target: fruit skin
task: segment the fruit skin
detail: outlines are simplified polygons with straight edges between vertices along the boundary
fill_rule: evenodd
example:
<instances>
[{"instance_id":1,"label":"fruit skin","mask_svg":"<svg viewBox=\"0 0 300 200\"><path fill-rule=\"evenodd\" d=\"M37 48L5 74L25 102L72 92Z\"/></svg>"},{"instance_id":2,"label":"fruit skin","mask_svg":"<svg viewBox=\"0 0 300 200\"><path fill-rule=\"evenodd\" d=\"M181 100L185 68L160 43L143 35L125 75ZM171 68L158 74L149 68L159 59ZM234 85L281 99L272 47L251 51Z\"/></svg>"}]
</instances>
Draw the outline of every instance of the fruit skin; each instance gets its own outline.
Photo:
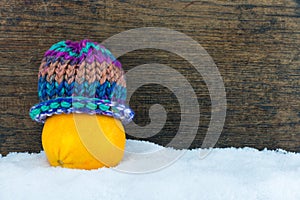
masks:
<instances>
[{"instance_id":1,"label":"fruit skin","mask_svg":"<svg viewBox=\"0 0 300 200\"><path fill-rule=\"evenodd\" d=\"M125 144L125 131L120 121L111 117L100 115L76 114L61 114L59 115L54 115L48 118L45 123L42 134L42 144L50 165L55 166L59 166L68 168L85 169L95 169L103 167L111 167L117 165L121 160L124 154Z\"/></svg>"}]
</instances>

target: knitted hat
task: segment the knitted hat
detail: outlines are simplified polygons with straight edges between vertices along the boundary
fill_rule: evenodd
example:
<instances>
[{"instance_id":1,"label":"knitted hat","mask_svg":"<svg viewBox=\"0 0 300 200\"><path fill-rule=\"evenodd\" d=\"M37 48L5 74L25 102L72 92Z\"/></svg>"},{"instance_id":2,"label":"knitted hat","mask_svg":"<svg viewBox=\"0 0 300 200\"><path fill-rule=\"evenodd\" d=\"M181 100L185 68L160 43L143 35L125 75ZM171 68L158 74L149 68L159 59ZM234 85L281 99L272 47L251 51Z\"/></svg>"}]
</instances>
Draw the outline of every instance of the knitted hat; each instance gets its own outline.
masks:
<instances>
[{"instance_id":1,"label":"knitted hat","mask_svg":"<svg viewBox=\"0 0 300 200\"><path fill-rule=\"evenodd\" d=\"M100 114L114 117L121 120L125 124L130 122L134 115L133 111L125 105L126 95L127 92L124 72L119 61L103 46L88 40L83 40L79 42L75 42L67 40L56 43L46 52L39 68L38 81L38 95L41 102L30 109L30 117L37 122L44 122L48 116L55 114L67 113L77 113Z\"/></svg>"}]
</instances>

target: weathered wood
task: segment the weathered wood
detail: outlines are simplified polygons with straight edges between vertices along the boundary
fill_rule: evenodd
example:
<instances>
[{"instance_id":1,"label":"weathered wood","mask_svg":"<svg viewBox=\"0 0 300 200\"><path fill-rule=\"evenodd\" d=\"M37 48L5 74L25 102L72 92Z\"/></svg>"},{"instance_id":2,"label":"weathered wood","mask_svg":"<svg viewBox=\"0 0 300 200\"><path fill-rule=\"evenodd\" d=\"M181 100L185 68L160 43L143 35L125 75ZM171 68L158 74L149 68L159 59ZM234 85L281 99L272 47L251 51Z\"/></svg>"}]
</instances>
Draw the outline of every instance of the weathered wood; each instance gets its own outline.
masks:
<instances>
[{"instance_id":1,"label":"weathered wood","mask_svg":"<svg viewBox=\"0 0 300 200\"><path fill-rule=\"evenodd\" d=\"M96 1L80 0L76 1L66 0L61 1L43 0L35 1L1 0L0 5L0 114L1 121L0 138L0 154L6 154L12 151L26 151L35 152L41 149L40 137L42 126L30 120L28 113L29 108L38 101L36 92L38 67L44 52L55 42L66 39L77 40L88 38L100 42L115 34L132 28L152 26L165 27L183 32L197 41L206 49L216 63L223 78L227 94L228 108L226 122L217 147L235 146L239 147L248 146L260 149L266 148L273 149L281 148L291 151L300 151L300 50L300 14L299 1L287 0L254 0L250 2L242 0L230 1L215 0L203 1L169 1L155 0L146 2L136 1ZM192 66L177 55L158 50L139 50L126 54L120 58L126 71L140 64L156 62L168 65L177 70L187 78L197 93L201 109L201 119L198 134L190 148L200 147L207 129L210 117L210 101L206 85ZM139 89L131 99L131 105L137 113L135 121L142 125L149 123L147 108L153 103L163 104L169 113L167 123L162 131L148 140L165 145L174 137L180 121L180 109L175 97L167 89L157 85L145 86Z\"/></svg>"}]
</instances>

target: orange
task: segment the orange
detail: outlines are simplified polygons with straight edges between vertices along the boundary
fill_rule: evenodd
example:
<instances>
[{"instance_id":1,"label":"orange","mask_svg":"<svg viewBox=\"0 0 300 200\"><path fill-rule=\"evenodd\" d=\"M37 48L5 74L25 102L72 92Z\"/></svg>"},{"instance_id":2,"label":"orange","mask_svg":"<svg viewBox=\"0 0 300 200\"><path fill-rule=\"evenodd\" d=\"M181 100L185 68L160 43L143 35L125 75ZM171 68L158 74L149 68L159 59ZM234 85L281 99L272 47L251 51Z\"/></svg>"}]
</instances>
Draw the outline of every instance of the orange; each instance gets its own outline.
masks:
<instances>
[{"instance_id":1,"label":"orange","mask_svg":"<svg viewBox=\"0 0 300 200\"><path fill-rule=\"evenodd\" d=\"M95 169L103 167L110 167L115 166L123 159L125 144L125 132L121 122L118 120L111 117L100 115L76 114L61 114L59 115L54 115L48 118L45 123L42 134L42 144L50 165L55 166L59 166L68 168L87 169Z\"/></svg>"}]
</instances>

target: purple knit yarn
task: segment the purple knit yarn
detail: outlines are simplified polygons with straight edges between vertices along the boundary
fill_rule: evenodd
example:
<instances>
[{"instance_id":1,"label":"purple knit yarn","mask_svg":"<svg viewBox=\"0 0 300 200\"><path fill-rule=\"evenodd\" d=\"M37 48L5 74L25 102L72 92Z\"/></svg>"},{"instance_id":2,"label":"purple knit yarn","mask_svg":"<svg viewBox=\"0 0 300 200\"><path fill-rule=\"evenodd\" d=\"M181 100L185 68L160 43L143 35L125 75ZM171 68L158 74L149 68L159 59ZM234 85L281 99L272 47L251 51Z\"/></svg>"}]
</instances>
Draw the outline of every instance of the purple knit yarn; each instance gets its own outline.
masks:
<instances>
[{"instance_id":1,"label":"purple knit yarn","mask_svg":"<svg viewBox=\"0 0 300 200\"><path fill-rule=\"evenodd\" d=\"M46 57L50 57L63 58L66 60L70 60L74 63L79 63L79 64L84 60L89 63L96 61L100 63L104 62L111 63L115 61L116 60L112 60L109 56L104 55L100 50L96 50L95 48L89 48L87 53L81 53L83 54L79 57L70 55L70 53L66 51L53 50L49 50L43 55ZM83 40L79 42L75 42L68 40L64 42L66 43L65 44L64 48L68 48L71 52L79 55L83 48L87 47L87 43L93 44L101 49L105 51L107 51L105 47L89 40ZM120 69L121 65L119 61L118 62L117 60L116 65Z\"/></svg>"}]
</instances>

